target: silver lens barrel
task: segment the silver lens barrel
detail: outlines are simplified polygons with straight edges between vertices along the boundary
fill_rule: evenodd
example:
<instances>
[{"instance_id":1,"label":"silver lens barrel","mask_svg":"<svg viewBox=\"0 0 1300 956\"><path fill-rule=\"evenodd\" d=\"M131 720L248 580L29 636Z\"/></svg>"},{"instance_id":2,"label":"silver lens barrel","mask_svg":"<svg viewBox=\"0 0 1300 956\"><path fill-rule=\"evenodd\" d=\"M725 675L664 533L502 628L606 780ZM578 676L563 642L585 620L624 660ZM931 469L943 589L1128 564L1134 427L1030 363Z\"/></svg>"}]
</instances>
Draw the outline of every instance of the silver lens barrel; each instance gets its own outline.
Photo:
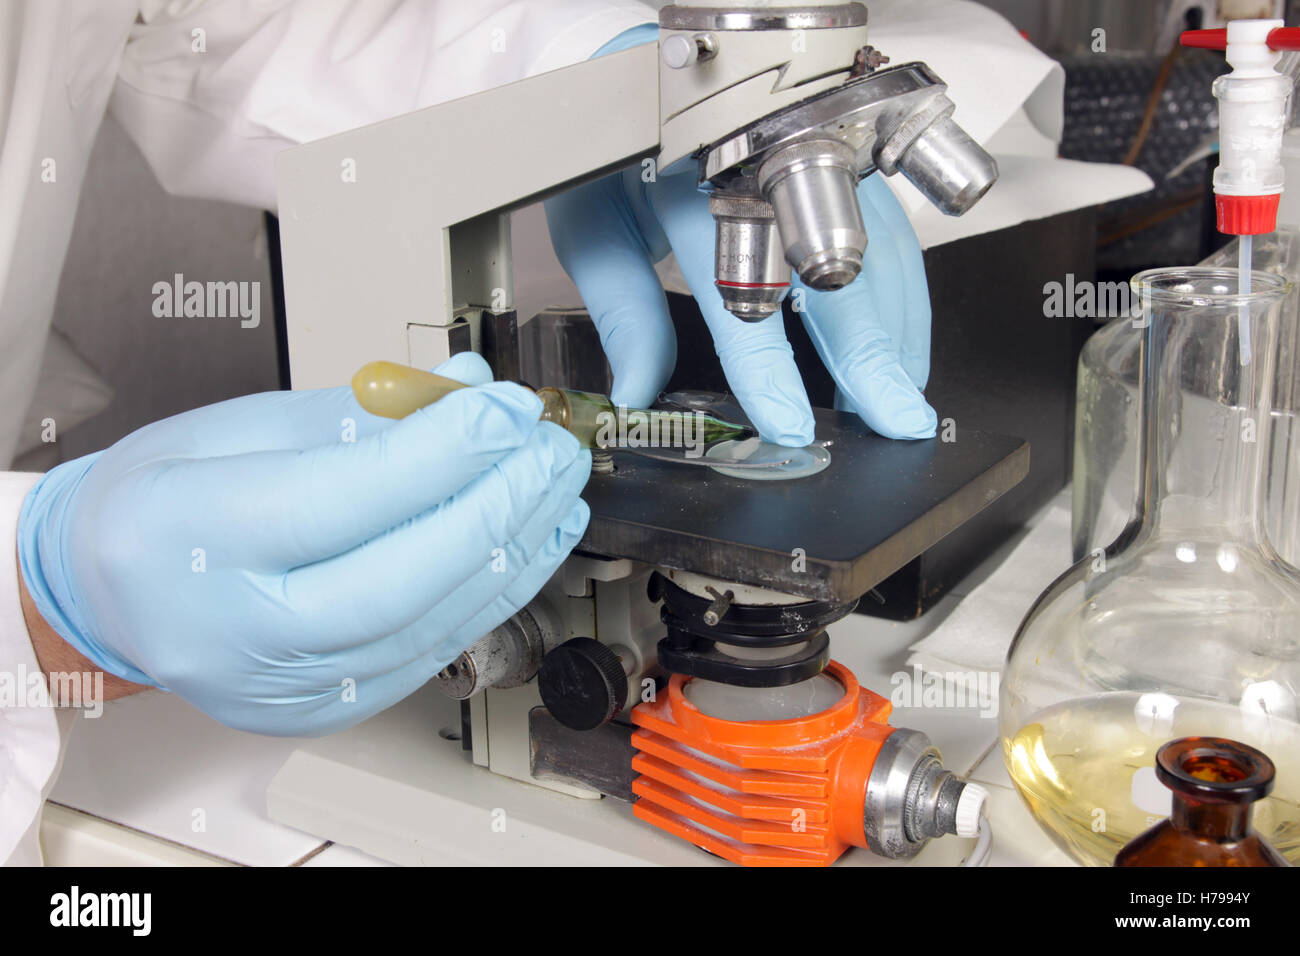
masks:
<instances>
[{"instance_id":1,"label":"silver lens barrel","mask_svg":"<svg viewBox=\"0 0 1300 956\"><path fill-rule=\"evenodd\" d=\"M948 117L931 126L917 138L898 164L903 174L945 214L955 216L963 214L985 194L999 176L996 161Z\"/></svg>"},{"instance_id":2,"label":"silver lens barrel","mask_svg":"<svg viewBox=\"0 0 1300 956\"><path fill-rule=\"evenodd\" d=\"M945 96L939 96L925 109L907 118L881 143L875 158L878 166L887 176L899 171L944 214L956 216L964 214L983 196L998 178L997 162L959 126L951 118L953 104Z\"/></svg>"},{"instance_id":3,"label":"silver lens barrel","mask_svg":"<svg viewBox=\"0 0 1300 956\"><path fill-rule=\"evenodd\" d=\"M719 191L710 195L710 208L716 223L715 252L715 283L726 307L730 312L745 321L760 321L777 311L789 288L789 268L785 262L773 210L770 204L762 199L732 195Z\"/></svg>"},{"instance_id":4,"label":"silver lens barrel","mask_svg":"<svg viewBox=\"0 0 1300 956\"><path fill-rule=\"evenodd\" d=\"M847 285L860 273L867 237L856 195L858 169L854 150L845 143L827 138L797 143L779 150L767 158L758 169L758 184L763 196L773 207L786 258L808 286L827 292Z\"/></svg>"}]
</instances>

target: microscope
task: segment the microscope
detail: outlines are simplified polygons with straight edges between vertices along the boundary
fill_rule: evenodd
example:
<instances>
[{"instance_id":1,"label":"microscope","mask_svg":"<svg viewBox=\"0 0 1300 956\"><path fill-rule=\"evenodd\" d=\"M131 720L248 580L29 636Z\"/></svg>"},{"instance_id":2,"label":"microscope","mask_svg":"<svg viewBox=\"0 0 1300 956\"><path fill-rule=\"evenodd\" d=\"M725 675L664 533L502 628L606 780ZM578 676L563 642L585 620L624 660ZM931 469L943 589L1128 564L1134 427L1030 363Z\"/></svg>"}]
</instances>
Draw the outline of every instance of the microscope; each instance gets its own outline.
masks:
<instances>
[{"instance_id":1,"label":"microscope","mask_svg":"<svg viewBox=\"0 0 1300 956\"><path fill-rule=\"evenodd\" d=\"M738 864L825 866L854 845L891 858L909 857L942 833L975 834L984 792L947 771L926 735L888 725L890 705L830 657L827 626L847 615L876 584L1012 488L1028 470L1028 446L1020 439L962 430L955 441L898 442L875 436L854 415L818 409L815 434L830 463L815 475L782 481L634 456L601 461L584 493L592 518L580 546L533 601L450 663L424 691L461 701L461 741L473 765L575 798L621 797L636 818ZM901 173L946 214L966 212L997 180L995 161L957 125L944 83L922 62L894 65L868 42L868 10L861 3L673 4L660 11L658 41L287 150L278 159L282 254L293 386L338 386L370 358L428 368L465 349L482 353L498 378L519 378L518 321L512 307L510 211L636 163L646 176L693 172L716 221L715 285L736 322L760 321L780 309L794 270L812 289L835 290L855 280L868 240L854 190L863 176ZM343 819L357 808L322 811L329 784L295 754L272 785L268 806L282 821L383 855ZM722 395L678 398L713 413L741 415ZM383 815L378 792L361 802Z\"/></svg>"}]
</instances>

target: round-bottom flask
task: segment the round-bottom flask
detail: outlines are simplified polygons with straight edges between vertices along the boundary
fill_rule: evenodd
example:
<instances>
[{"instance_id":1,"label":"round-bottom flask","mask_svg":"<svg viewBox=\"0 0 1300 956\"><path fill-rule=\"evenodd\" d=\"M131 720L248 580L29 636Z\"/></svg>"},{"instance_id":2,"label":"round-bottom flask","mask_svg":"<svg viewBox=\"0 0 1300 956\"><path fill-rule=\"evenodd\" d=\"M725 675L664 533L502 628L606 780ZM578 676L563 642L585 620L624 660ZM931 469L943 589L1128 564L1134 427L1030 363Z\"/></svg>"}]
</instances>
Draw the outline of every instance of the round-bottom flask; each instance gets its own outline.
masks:
<instances>
[{"instance_id":1,"label":"round-bottom flask","mask_svg":"<svg viewBox=\"0 0 1300 956\"><path fill-rule=\"evenodd\" d=\"M1193 268L1144 272L1132 281L1143 304L1140 373L1140 491L1134 514L1112 545L1087 554L1047 589L1030 611L1014 639L1004 671L999 719L1004 755L1011 776L1031 811L1056 842L1083 862L1109 866L1122 846L1170 813L1170 792L1156 778L1155 757L1161 745L1178 736L1217 736L1242 741L1264 752L1277 764L1277 786L1256 808L1255 825L1263 837L1292 862L1300 858L1300 574L1272 548L1263 527L1269 416L1280 307L1291 287L1281 276L1254 272L1250 293L1240 294L1237 270Z\"/></svg>"},{"instance_id":2,"label":"round-bottom flask","mask_svg":"<svg viewBox=\"0 0 1300 956\"><path fill-rule=\"evenodd\" d=\"M1128 521L1134 506L1138 457L1141 444L1138 383L1143 333L1140 321L1125 317L1115 319L1091 335L1079 355L1076 399L1073 465L1073 553L1076 560L1114 540ZM1270 541L1291 564L1300 565L1300 364L1300 295L1294 288L1283 307L1279 335L1272 416L1267 512ZM1283 275L1294 283L1300 280L1300 227L1286 226L1271 234L1253 237L1253 269ZM1201 263L1213 267L1232 267L1238 262L1238 240L1233 240ZM1192 423L1183 424L1183 442L1200 440Z\"/></svg>"}]
</instances>

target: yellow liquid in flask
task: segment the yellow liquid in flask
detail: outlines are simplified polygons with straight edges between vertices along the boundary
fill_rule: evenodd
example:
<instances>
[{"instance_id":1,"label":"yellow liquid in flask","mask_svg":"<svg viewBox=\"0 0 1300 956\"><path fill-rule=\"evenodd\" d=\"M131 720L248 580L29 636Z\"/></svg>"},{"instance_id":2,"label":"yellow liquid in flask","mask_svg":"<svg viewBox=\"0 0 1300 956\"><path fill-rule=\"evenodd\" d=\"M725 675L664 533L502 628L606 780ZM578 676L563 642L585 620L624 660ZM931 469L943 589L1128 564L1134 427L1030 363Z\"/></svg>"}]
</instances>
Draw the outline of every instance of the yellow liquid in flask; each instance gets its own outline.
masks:
<instances>
[{"instance_id":1,"label":"yellow liquid in flask","mask_svg":"<svg viewBox=\"0 0 1300 956\"><path fill-rule=\"evenodd\" d=\"M1121 847L1169 815L1170 791L1157 781L1154 771L1156 750L1171 739L1191 735L1228 737L1261 749L1276 765L1276 784L1270 796L1254 804L1252 826L1294 865L1300 865L1300 724L1262 714L1245 714L1231 705L1147 694L1113 693L1059 704L1043 711L1002 745L1010 774L1024 801L1060 847L1087 865L1110 866Z\"/></svg>"}]
</instances>

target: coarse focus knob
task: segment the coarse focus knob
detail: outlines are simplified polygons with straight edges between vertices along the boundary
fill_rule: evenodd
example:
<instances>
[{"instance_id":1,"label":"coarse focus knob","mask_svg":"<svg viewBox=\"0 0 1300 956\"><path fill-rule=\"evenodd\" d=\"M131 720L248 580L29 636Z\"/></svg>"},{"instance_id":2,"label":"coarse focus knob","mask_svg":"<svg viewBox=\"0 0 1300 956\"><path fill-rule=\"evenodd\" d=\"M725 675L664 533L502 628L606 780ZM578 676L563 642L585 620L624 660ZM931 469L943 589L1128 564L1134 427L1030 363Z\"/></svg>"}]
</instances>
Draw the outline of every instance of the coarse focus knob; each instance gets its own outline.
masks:
<instances>
[{"instance_id":1,"label":"coarse focus knob","mask_svg":"<svg viewBox=\"0 0 1300 956\"><path fill-rule=\"evenodd\" d=\"M577 636L551 651L543 658L538 674L539 689L542 700L550 713L564 726L577 730L591 730L607 722L623 709L627 701L628 681L618 656L607 646L591 638Z\"/></svg>"}]
</instances>

